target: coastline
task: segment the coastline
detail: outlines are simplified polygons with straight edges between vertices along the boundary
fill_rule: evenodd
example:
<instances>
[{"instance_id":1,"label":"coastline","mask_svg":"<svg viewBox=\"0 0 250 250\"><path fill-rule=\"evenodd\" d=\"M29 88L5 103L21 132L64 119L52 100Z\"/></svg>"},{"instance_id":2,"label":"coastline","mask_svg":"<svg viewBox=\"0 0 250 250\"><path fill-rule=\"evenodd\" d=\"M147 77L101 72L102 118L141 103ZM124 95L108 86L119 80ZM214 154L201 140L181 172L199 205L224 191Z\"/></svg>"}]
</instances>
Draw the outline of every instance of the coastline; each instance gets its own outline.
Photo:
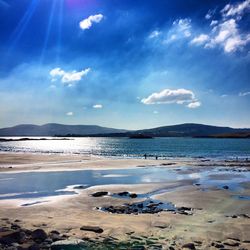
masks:
<instances>
[{"instance_id":1,"label":"coastline","mask_svg":"<svg viewBox=\"0 0 250 250\"><path fill-rule=\"evenodd\" d=\"M248 241L250 237L250 219L241 215L249 215L250 201L233 199L231 190L209 189L205 192L198 186L186 183L185 180L172 180L165 184L159 183L136 184L130 185L119 184L115 185L103 185L77 190L77 195L53 197L46 197L41 200L50 201L28 206L20 206L23 200L0 201L0 227L7 227L17 220L20 227L32 230L39 228L48 233L55 229L67 238L81 239L89 238L95 241L101 241L113 236L118 241L127 241L134 237L157 238L157 243L167 247L171 245L176 249L182 249L183 245L190 243L195 244L196 249L216 249L211 245L220 242L225 245L233 239L237 239L241 247L246 249L250 246ZM78 155L58 155L1 153L0 161L1 173L43 172L60 171L86 170L123 169L151 167L167 169L174 167L184 171L183 167L190 167L190 173L193 167L200 171L210 168L214 165L221 165L227 168L237 169L236 165L244 165L238 168L250 170L249 162L208 160L203 159L183 158L160 160L146 159L120 159L96 157L89 157ZM112 193L125 192L144 193L151 192L160 188L169 191L154 195L150 198L173 203L178 207L192 208L192 216L170 212L139 214L121 214L109 213L97 210L96 207L110 206L110 205L118 207L127 202L140 202L140 198L129 200L114 198L110 196L94 197L90 194L105 191ZM104 230L101 234L81 230L81 226L91 226L100 227ZM250 188L245 188L244 195L250 195ZM168 188L176 185L181 188L167 190Z\"/></svg>"},{"instance_id":2,"label":"coastline","mask_svg":"<svg viewBox=\"0 0 250 250\"><path fill-rule=\"evenodd\" d=\"M166 167L171 166L181 167L186 166L201 167L219 166L232 167L237 166L246 167L250 167L250 161L242 160L234 160L216 159L218 158L211 159L187 157L174 157L155 160L155 158L150 158L146 159L140 158L106 157L101 156L70 154L56 154L19 152L0 152L0 173L9 172L16 173L34 171L40 172L61 171L88 170L86 169L115 169L132 168L150 166Z\"/></svg>"}]
</instances>

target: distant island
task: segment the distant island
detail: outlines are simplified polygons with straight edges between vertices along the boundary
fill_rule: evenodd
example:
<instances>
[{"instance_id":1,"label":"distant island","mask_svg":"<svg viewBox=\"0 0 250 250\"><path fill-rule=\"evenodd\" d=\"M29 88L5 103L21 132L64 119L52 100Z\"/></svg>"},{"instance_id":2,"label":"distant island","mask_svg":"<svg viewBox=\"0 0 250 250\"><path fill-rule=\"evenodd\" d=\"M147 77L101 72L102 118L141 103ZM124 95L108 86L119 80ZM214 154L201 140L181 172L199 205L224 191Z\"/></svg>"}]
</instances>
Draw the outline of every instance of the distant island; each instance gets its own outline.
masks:
<instances>
[{"instance_id":1,"label":"distant island","mask_svg":"<svg viewBox=\"0 0 250 250\"><path fill-rule=\"evenodd\" d=\"M131 130L119 129L103 127L95 125L68 125L52 123L42 125L37 125L27 124L19 125L12 127L4 128L0 129L0 136L42 136L65 137L126 137L136 139L146 138L161 137L181 137L204 138L250 138L250 128L238 128L224 127L200 124L190 123L175 125L158 127L150 129L135 130Z\"/></svg>"},{"instance_id":2,"label":"distant island","mask_svg":"<svg viewBox=\"0 0 250 250\"><path fill-rule=\"evenodd\" d=\"M141 134L133 134L128 137L131 139L153 139L153 137L149 135Z\"/></svg>"},{"instance_id":3,"label":"distant island","mask_svg":"<svg viewBox=\"0 0 250 250\"><path fill-rule=\"evenodd\" d=\"M37 141L52 140L73 140L69 138L50 138L52 139L44 138L19 138L15 139L11 138L0 138L0 142L4 142L19 141Z\"/></svg>"}]
</instances>

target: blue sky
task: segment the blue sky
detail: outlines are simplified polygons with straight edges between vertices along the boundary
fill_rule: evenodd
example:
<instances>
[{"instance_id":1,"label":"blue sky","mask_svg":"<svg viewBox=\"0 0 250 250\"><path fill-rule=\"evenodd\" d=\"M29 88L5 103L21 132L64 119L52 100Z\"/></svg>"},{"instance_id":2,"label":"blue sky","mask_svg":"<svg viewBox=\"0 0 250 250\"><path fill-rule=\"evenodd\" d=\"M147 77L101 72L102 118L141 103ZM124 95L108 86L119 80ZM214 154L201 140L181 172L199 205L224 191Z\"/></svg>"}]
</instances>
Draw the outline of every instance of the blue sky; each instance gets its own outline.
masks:
<instances>
[{"instance_id":1,"label":"blue sky","mask_svg":"<svg viewBox=\"0 0 250 250\"><path fill-rule=\"evenodd\" d=\"M22 123L42 124L52 122L71 124L95 124L112 127L133 129L145 128L189 122L238 127L250 127L250 26L250 0L237 1L211 0L207 1L189 0L185 1L149 0L0 0L0 127L10 126Z\"/></svg>"}]
</instances>

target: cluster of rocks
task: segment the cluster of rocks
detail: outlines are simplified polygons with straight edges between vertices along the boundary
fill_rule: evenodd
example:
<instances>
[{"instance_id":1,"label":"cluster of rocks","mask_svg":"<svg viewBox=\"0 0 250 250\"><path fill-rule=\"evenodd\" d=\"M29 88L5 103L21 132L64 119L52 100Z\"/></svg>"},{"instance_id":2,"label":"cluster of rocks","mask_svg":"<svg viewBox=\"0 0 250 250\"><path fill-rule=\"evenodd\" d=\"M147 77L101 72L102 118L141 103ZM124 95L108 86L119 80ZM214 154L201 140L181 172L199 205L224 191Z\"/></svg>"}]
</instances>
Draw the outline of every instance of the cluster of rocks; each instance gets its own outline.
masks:
<instances>
[{"instance_id":1,"label":"cluster of rocks","mask_svg":"<svg viewBox=\"0 0 250 250\"><path fill-rule=\"evenodd\" d=\"M12 223L7 219L1 219L4 220L8 226L4 226L0 227L0 250L44 250L48 249L55 250L70 249L70 247L74 246L74 250L81 249L86 249L87 244L85 241L78 239L69 239L67 235L61 234L58 231L54 230L47 233L41 228L33 230L30 230L22 228L17 223L19 220L16 221L16 223ZM92 232L99 234L103 232L102 228L95 226L81 226L80 230Z\"/></svg>"},{"instance_id":2,"label":"cluster of rocks","mask_svg":"<svg viewBox=\"0 0 250 250\"><path fill-rule=\"evenodd\" d=\"M135 193L131 193L126 191L123 192L115 193L111 196L117 197L115 196L126 198L132 198L133 199L138 197L139 196Z\"/></svg>"},{"instance_id":3,"label":"cluster of rocks","mask_svg":"<svg viewBox=\"0 0 250 250\"><path fill-rule=\"evenodd\" d=\"M152 199L148 199L143 201L134 203L126 203L122 205L117 206L109 205L111 206L97 207L97 209L98 209L106 212L120 214L136 214L134 215L143 214L153 214L165 211L186 215L193 215L192 210L194 209L187 207L178 207L180 208L175 207L172 203L164 203L160 201L150 200Z\"/></svg>"},{"instance_id":4,"label":"cluster of rocks","mask_svg":"<svg viewBox=\"0 0 250 250\"><path fill-rule=\"evenodd\" d=\"M110 194L109 192L105 191L98 191L96 192L91 194L92 197L101 197L109 195L113 197L131 198L136 198L139 196L135 193L131 193L126 191L117 193Z\"/></svg>"},{"instance_id":5,"label":"cluster of rocks","mask_svg":"<svg viewBox=\"0 0 250 250\"><path fill-rule=\"evenodd\" d=\"M223 241L215 241L211 243L211 246L218 249L229 249L227 248L234 249L246 250L249 248L246 248L246 247L250 241L248 240L241 241L240 239L234 238L229 238Z\"/></svg>"},{"instance_id":6,"label":"cluster of rocks","mask_svg":"<svg viewBox=\"0 0 250 250\"><path fill-rule=\"evenodd\" d=\"M81 239L69 238L65 235L61 235L59 232L54 230L47 233L42 229L29 230L22 228L16 223L9 223L9 226L0 227L0 249L3 250L70 250L96 250L113 249L149 250L166 249L173 250L182 249L186 250L207 249L236 249L247 250L250 242L250 240L242 240L235 238L229 238L222 241L215 241L205 244L201 241L195 241L186 243L172 239L167 239L164 237L136 236L133 232L126 233L128 237L125 241L121 241L111 236L85 237ZM100 234L104 231L102 228L94 226L82 226L79 230L90 231Z\"/></svg>"},{"instance_id":7,"label":"cluster of rocks","mask_svg":"<svg viewBox=\"0 0 250 250\"><path fill-rule=\"evenodd\" d=\"M233 219L237 218L241 218L250 219L250 215L246 214L236 214L232 215L226 215L226 217L233 218Z\"/></svg>"},{"instance_id":8,"label":"cluster of rocks","mask_svg":"<svg viewBox=\"0 0 250 250\"><path fill-rule=\"evenodd\" d=\"M61 236L59 232L54 230L47 234L43 229L39 229L31 230L21 228L19 225L15 224L12 223L10 227L5 226L0 228L0 249L7 250L30 250L49 249L53 249L51 248L54 242L61 240L65 240L68 236L62 235Z\"/></svg>"}]
</instances>

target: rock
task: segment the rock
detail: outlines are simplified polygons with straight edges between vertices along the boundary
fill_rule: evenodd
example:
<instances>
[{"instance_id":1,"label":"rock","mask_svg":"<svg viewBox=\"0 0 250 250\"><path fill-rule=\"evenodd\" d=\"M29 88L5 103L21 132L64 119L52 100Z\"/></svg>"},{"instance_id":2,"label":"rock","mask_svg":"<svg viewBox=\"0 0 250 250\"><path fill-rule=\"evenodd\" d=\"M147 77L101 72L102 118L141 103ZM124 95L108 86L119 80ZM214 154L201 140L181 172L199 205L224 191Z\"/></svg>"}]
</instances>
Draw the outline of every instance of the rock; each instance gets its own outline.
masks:
<instances>
[{"instance_id":1,"label":"rock","mask_svg":"<svg viewBox=\"0 0 250 250\"><path fill-rule=\"evenodd\" d=\"M117 193L117 195L122 196L128 196L129 194L129 192L125 191L126 192L121 192Z\"/></svg>"},{"instance_id":2,"label":"rock","mask_svg":"<svg viewBox=\"0 0 250 250\"><path fill-rule=\"evenodd\" d=\"M20 229L21 227L19 225L12 223L11 225L11 229L16 230Z\"/></svg>"},{"instance_id":3,"label":"rock","mask_svg":"<svg viewBox=\"0 0 250 250\"><path fill-rule=\"evenodd\" d=\"M80 230L89 231L97 233L103 233L103 229L97 226L82 226L80 229Z\"/></svg>"},{"instance_id":4,"label":"rock","mask_svg":"<svg viewBox=\"0 0 250 250\"><path fill-rule=\"evenodd\" d=\"M103 196L108 195L108 192L104 191L99 191L101 192L96 192L91 195L94 197L99 197Z\"/></svg>"},{"instance_id":5,"label":"rock","mask_svg":"<svg viewBox=\"0 0 250 250\"><path fill-rule=\"evenodd\" d=\"M181 247L183 248L192 249L190 250L195 250L196 249L194 244L192 243L189 243L185 244Z\"/></svg>"},{"instance_id":6,"label":"rock","mask_svg":"<svg viewBox=\"0 0 250 250\"><path fill-rule=\"evenodd\" d=\"M41 249L39 245L35 243L36 244L31 245L28 249L29 250L40 250Z\"/></svg>"},{"instance_id":7,"label":"rock","mask_svg":"<svg viewBox=\"0 0 250 250\"><path fill-rule=\"evenodd\" d=\"M68 240L63 240L52 243L51 248L51 250L73 250L71 249L78 250L83 250L87 249L83 240L75 239L72 239Z\"/></svg>"},{"instance_id":8,"label":"rock","mask_svg":"<svg viewBox=\"0 0 250 250\"><path fill-rule=\"evenodd\" d=\"M212 242L214 243L210 244L216 248L220 248L220 249L224 248L224 245L221 243Z\"/></svg>"},{"instance_id":9,"label":"rock","mask_svg":"<svg viewBox=\"0 0 250 250\"><path fill-rule=\"evenodd\" d=\"M54 230L53 230L49 233L52 234L56 234L60 235L60 233L58 231Z\"/></svg>"},{"instance_id":10,"label":"rock","mask_svg":"<svg viewBox=\"0 0 250 250\"><path fill-rule=\"evenodd\" d=\"M128 196L130 196L130 198L137 198L137 194L136 193L132 193Z\"/></svg>"},{"instance_id":11,"label":"rock","mask_svg":"<svg viewBox=\"0 0 250 250\"><path fill-rule=\"evenodd\" d=\"M143 208L143 203L139 203L138 206L138 208Z\"/></svg>"},{"instance_id":12,"label":"rock","mask_svg":"<svg viewBox=\"0 0 250 250\"><path fill-rule=\"evenodd\" d=\"M191 211L192 209L193 208L185 207L181 207L177 209L180 211Z\"/></svg>"},{"instance_id":13,"label":"rock","mask_svg":"<svg viewBox=\"0 0 250 250\"><path fill-rule=\"evenodd\" d=\"M230 188L226 185L221 188L225 189L229 189Z\"/></svg>"},{"instance_id":14,"label":"rock","mask_svg":"<svg viewBox=\"0 0 250 250\"><path fill-rule=\"evenodd\" d=\"M44 242L43 241L48 237L46 232L42 229L37 229L33 231L31 235L34 241Z\"/></svg>"},{"instance_id":15,"label":"rock","mask_svg":"<svg viewBox=\"0 0 250 250\"><path fill-rule=\"evenodd\" d=\"M74 189L82 189L87 188L83 185L78 185L80 186L75 186Z\"/></svg>"},{"instance_id":16,"label":"rock","mask_svg":"<svg viewBox=\"0 0 250 250\"><path fill-rule=\"evenodd\" d=\"M238 246L241 244L239 242L232 240L228 239L230 240L226 240L224 243L223 241L224 245L234 247Z\"/></svg>"},{"instance_id":17,"label":"rock","mask_svg":"<svg viewBox=\"0 0 250 250\"><path fill-rule=\"evenodd\" d=\"M7 231L9 232L5 232L1 234L0 241L1 244L7 244L9 245L13 243L18 243L20 244L24 242L26 237L25 233L22 231Z\"/></svg>"},{"instance_id":18,"label":"rock","mask_svg":"<svg viewBox=\"0 0 250 250\"><path fill-rule=\"evenodd\" d=\"M49 235L50 239L54 242L60 240L64 239L62 238L64 237L61 237L59 232L55 231L51 231Z\"/></svg>"}]
</instances>

